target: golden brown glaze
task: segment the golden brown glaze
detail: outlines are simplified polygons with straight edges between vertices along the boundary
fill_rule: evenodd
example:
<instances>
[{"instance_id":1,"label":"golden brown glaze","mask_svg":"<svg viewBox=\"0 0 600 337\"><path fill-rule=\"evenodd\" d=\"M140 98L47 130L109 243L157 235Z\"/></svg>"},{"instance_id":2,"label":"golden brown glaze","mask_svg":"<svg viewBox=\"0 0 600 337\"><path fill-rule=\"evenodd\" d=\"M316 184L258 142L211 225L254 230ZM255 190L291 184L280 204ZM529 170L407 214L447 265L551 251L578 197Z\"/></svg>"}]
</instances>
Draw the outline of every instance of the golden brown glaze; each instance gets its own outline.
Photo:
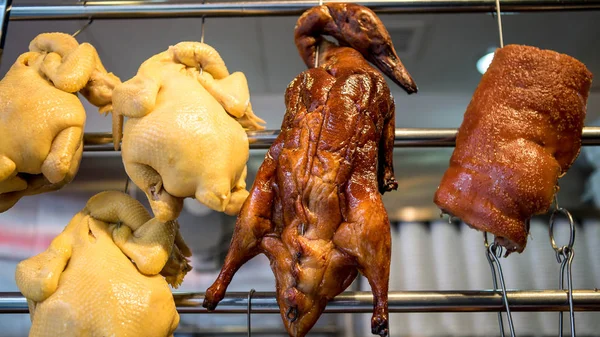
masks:
<instances>
[{"instance_id":1,"label":"golden brown glaze","mask_svg":"<svg viewBox=\"0 0 600 337\"><path fill-rule=\"evenodd\" d=\"M269 150L253 184L250 195L242 207L225 263L217 280L206 292L204 306L212 310L222 298L236 271L248 260L261 253L268 257L276 278L277 298L284 324L291 336L305 336L316 322L329 301L349 286L359 271L369 280L374 296L373 334L388 335L387 299L390 259L390 235L389 222L380 194L397 188L393 170L394 116L394 102L383 76L368 63L358 50L348 47L340 47L313 37L313 42L321 42L319 67L304 71L290 83L285 94L286 112L280 134ZM309 67L312 53L303 51L313 45L304 43L307 35L318 36L326 25L329 33L337 29L338 40L343 41L346 33L342 27L334 28L333 17L347 16L352 22L369 14L371 22L363 22L366 37L380 35L379 39L372 38L370 43L387 43L385 50L393 50L387 31L370 10L356 5L335 5L316 6L299 19L296 32L296 44ZM406 70L393 68L390 73L400 82L413 83L406 88L410 93L417 90ZM391 62L388 52L372 56L384 60L377 63ZM396 59L395 66L402 68L401 63Z\"/></svg>"},{"instance_id":2,"label":"golden brown glaze","mask_svg":"<svg viewBox=\"0 0 600 337\"><path fill-rule=\"evenodd\" d=\"M435 195L434 202L445 212L460 218L474 228L494 234L498 243L506 247L509 253L513 251L522 252L525 247L529 230L529 220L533 215L547 212L557 188L558 178L565 174L579 153L581 144L581 134L586 112L586 103L592 80L592 75L581 62L569 56L552 51L518 45L510 45L496 51L493 61L481 80L467 109L456 139L456 148L450 160L450 167L446 172Z\"/></svg>"}]
</instances>

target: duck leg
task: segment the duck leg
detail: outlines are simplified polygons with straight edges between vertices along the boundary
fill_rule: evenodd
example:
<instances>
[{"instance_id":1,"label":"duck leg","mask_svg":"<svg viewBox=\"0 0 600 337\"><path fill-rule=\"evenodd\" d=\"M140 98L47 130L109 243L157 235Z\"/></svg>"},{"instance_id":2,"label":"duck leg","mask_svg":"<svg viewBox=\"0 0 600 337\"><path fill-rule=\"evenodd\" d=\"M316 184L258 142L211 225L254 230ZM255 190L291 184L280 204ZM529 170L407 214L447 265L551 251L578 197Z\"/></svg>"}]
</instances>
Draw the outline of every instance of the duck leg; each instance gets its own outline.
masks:
<instances>
[{"instance_id":1,"label":"duck leg","mask_svg":"<svg viewBox=\"0 0 600 337\"><path fill-rule=\"evenodd\" d=\"M346 190L346 199L348 203L348 208L347 222L343 223L337 231L334 237L334 244L341 250L355 258L360 272L367 278L371 286L374 298L374 310L372 318L372 333L382 336L388 336L388 288L391 252L390 224L380 195L375 188L369 188L372 183L367 181L362 174L356 174L357 178L351 179Z\"/></svg>"},{"instance_id":2,"label":"duck leg","mask_svg":"<svg viewBox=\"0 0 600 337\"><path fill-rule=\"evenodd\" d=\"M227 288L238 269L246 262L261 252L260 245L262 237L273 230L272 215L273 202L275 195L273 186L276 176L277 160L283 144L281 134L273 144L258 172L252 189L241 210L236 225L229 250L220 273L217 279L206 292L203 306L209 310L214 310L219 302L223 299Z\"/></svg>"}]
</instances>

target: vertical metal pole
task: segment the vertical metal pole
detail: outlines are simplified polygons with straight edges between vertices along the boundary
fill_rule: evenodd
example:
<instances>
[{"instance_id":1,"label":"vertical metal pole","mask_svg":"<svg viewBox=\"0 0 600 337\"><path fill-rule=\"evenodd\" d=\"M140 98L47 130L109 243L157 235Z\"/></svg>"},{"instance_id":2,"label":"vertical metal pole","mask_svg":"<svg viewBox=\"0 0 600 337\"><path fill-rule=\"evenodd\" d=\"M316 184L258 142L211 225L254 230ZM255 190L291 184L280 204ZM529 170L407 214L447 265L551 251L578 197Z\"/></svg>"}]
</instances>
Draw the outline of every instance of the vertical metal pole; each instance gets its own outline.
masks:
<instances>
[{"instance_id":1,"label":"vertical metal pole","mask_svg":"<svg viewBox=\"0 0 600 337\"><path fill-rule=\"evenodd\" d=\"M4 48L8 25L10 13L12 5L12 0L0 0L0 66L1 64L2 56Z\"/></svg>"}]
</instances>

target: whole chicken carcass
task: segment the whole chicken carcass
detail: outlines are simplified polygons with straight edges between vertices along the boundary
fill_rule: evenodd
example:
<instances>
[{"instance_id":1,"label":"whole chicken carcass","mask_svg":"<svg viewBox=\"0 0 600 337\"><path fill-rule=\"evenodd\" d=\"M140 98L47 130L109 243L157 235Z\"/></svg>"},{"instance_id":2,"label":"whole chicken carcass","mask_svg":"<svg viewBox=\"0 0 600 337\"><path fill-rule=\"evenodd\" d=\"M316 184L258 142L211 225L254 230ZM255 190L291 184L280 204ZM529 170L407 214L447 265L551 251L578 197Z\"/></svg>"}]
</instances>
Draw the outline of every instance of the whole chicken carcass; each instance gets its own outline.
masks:
<instances>
[{"instance_id":1,"label":"whole chicken carcass","mask_svg":"<svg viewBox=\"0 0 600 337\"><path fill-rule=\"evenodd\" d=\"M105 70L94 47L87 43L79 44L72 36L61 33L45 33L39 35L30 43L29 52L22 54L0 82L0 134L2 138L0 142L0 212L8 210L23 196L58 190L71 181L77 172L83 149L83 131L86 118L84 107L75 93L80 92L103 113L111 111L112 90L120 81L117 77Z\"/></svg>"},{"instance_id":2,"label":"whole chicken carcass","mask_svg":"<svg viewBox=\"0 0 600 337\"><path fill-rule=\"evenodd\" d=\"M380 194L397 188L393 170L393 150L395 130L395 105L384 77L367 62L366 57L410 93L417 92L417 87L397 56L388 32L374 13L367 8L352 4L332 3L310 9L299 18L295 33L295 40L301 55L309 68L290 83L285 94L286 112L280 133L267 154L258 172L250 193L239 214L231 244L223 267L216 281L207 291L203 305L211 311L223 297L235 273L244 263L258 254L264 253L269 259L276 278L277 298L284 324L290 336L304 336L316 322L329 301L349 286L360 271L369 280L374 296L374 311L372 319L372 333L384 336L388 335L387 298L390 261L390 225ZM333 35L343 47L326 42L320 34ZM319 67L314 68L316 44L320 44Z\"/></svg>"},{"instance_id":3,"label":"whole chicken carcass","mask_svg":"<svg viewBox=\"0 0 600 337\"><path fill-rule=\"evenodd\" d=\"M206 44L193 42L181 42L166 51L152 57L141 65L136 76L117 87L113 93L115 114L128 117L123 133L122 154L125 169L134 183L145 192L156 217L163 221L176 219L182 209L184 197L193 197L213 210L222 211L231 215L237 214L248 193L246 189L246 165L249 155L249 143L244 127L250 130L263 129L262 120L254 115L249 99L249 93L246 78L242 72L230 74L216 50ZM115 147L120 143L117 137Z\"/></svg>"},{"instance_id":4,"label":"whole chicken carcass","mask_svg":"<svg viewBox=\"0 0 600 337\"><path fill-rule=\"evenodd\" d=\"M435 203L445 212L460 218L473 228L494 234L498 244L506 247L507 253L522 252L526 245L529 228L529 219L533 216L547 211L557 190L557 180L565 174L580 152L582 130L586 113L586 104L593 76L583 64L570 56L529 46L509 45L496 51L492 63L483 76L465 113L463 122L458 131L456 147L450 160L450 168L445 172L434 198Z\"/></svg>"},{"instance_id":5,"label":"whole chicken carcass","mask_svg":"<svg viewBox=\"0 0 600 337\"><path fill-rule=\"evenodd\" d=\"M16 281L19 288L28 301L32 323L29 337L80 336L132 336L163 337L172 336L179 322L179 317L167 281L176 286L190 269L186 256L192 255L180 236L177 221L164 223L152 218L140 203L123 193L111 191L98 194L91 198L84 209L73 217L62 233L57 236L46 251L19 263L16 272Z\"/></svg>"}]
</instances>

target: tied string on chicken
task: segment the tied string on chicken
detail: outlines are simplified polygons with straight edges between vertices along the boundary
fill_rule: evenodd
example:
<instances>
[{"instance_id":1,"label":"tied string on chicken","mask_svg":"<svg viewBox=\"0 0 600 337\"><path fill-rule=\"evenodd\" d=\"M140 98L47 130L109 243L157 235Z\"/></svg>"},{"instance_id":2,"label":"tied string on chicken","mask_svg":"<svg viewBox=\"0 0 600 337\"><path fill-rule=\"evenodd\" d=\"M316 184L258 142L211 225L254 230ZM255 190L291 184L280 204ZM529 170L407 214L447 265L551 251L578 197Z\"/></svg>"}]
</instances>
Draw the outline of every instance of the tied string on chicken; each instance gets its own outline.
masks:
<instances>
[{"instance_id":1,"label":"tied string on chicken","mask_svg":"<svg viewBox=\"0 0 600 337\"><path fill-rule=\"evenodd\" d=\"M92 16L89 16L88 19L87 23L74 33L71 35L74 37L76 37L82 32L86 29L92 24L94 20L93 20ZM79 1L83 3L83 7L85 10L87 3L87 1Z\"/></svg>"},{"instance_id":2,"label":"tied string on chicken","mask_svg":"<svg viewBox=\"0 0 600 337\"><path fill-rule=\"evenodd\" d=\"M494 288L494 292L498 290L498 279L499 279L501 288L503 304L505 308L510 331L510 336L515 337L515 331L507 296L505 283L502 268L499 259L503 254L503 247L499 245L495 242L490 245L488 242L487 232L484 232L484 244L486 252L486 257L491 269L491 274ZM501 337L505 336L503 320L501 310L498 313L498 320Z\"/></svg>"},{"instance_id":3,"label":"tied string on chicken","mask_svg":"<svg viewBox=\"0 0 600 337\"><path fill-rule=\"evenodd\" d=\"M573 263L574 251L573 247L574 243L576 230L573 218L569 211L564 208L560 207L558 202L557 193L555 193L554 200L554 205L549 222L549 233L551 245L556 254L556 259L560 265L559 286L560 290L566 290L569 304L569 308L571 335L572 337L576 336L575 331L575 323L573 299L572 261ZM560 214L565 215L569 224L570 234L568 244L560 247L557 245L554 236L554 226L556 221L556 217ZM559 337L563 337L563 313L562 310L559 314ZM567 288L564 287L565 275L567 280Z\"/></svg>"}]
</instances>

